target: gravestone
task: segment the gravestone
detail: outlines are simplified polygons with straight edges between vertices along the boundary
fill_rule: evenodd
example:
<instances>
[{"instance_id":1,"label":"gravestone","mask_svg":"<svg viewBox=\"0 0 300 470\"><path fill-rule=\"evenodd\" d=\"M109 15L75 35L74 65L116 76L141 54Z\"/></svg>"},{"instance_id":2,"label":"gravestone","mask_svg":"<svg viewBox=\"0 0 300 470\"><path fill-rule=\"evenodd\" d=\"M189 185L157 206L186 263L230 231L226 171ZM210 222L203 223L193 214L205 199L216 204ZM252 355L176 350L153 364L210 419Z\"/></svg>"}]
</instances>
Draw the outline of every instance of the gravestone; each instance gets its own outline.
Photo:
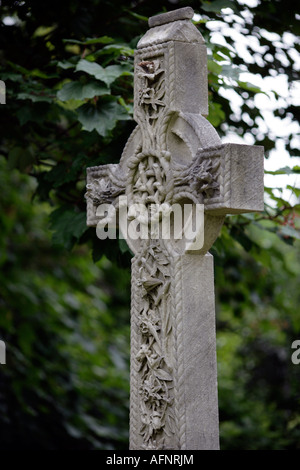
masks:
<instances>
[{"instance_id":1,"label":"gravestone","mask_svg":"<svg viewBox=\"0 0 300 470\"><path fill-rule=\"evenodd\" d=\"M213 258L209 251L220 231L226 215L263 210L263 147L222 143L216 131L206 118L208 111L208 95L206 47L200 33L191 21L193 10L187 7L150 18L149 23L150 28L138 43L135 56L134 93L134 117L137 125L127 142L119 163L87 168L87 225L104 227L107 222L113 223L116 212L121 233L128 232L128 221L136 222L135 228L147 227L148 237L135 237L132 230L125 238L134 255L132 264L131 330L130 429L130 448L150 450L169 449L184 450L219 449L219 437ZM191 207L187 225L192 226L197 207L203 208L203 223L196 224L194 240L188 240L183 229L181 238L176 236L164 237L161 227L164 214L170 214L175 205L180 208ZM108 207L107 212L99 212L99 208ZM139 211L139 204L147 209Z\"/></svg>"}]
</instances>

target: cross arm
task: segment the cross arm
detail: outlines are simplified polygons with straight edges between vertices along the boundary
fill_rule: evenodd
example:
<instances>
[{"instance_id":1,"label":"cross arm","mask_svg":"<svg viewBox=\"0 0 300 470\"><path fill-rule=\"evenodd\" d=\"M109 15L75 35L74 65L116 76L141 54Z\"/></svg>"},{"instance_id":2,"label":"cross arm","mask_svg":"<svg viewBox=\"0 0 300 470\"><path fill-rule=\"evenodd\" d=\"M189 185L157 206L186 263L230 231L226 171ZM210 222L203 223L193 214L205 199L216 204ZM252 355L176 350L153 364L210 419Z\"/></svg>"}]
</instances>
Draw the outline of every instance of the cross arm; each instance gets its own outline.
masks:
<instances>
[{"instance_id":1,"label":"cross arm","mask_svg":"<svg viewBox=\"0 0 300 470\"><path fill-rule=\"evenodd\" d=\"M190 164L184 167L178 165L174 170L174 181L176 200L188 197L197 203L204 204L206 212L212 215L238 214L246 212L263 211L264 175L264 148L260 146L254 146L226 143L218 146L198 149L196 156Z\"/></svg>"},{"instance_id":2,"label":"cross arm","mask_svg":"<svg viewBox=\"0 0 300 470\"><path fill-rule=\"evenodd\" d=\"M106 165L87 168L87 181L85 197L87 202L87 225L92 227L97 225L100 219L96 214L98 206L102 204L112 204L117 207L118 201L118 197L123 194L125 194L125 179L121 172L118 164L109 164Z\"/></svg>"}]
</instances>

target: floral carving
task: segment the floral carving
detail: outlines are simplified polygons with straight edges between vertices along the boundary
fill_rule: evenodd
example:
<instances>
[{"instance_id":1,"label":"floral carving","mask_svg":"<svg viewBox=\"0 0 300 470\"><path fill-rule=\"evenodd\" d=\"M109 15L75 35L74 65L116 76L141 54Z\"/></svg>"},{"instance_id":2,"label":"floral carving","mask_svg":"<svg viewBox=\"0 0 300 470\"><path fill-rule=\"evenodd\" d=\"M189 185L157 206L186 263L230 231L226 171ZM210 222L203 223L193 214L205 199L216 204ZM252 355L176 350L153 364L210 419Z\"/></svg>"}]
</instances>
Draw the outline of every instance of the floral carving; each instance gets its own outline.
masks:
<instances>
[{"instance_id":1,"label":"floral carving","mask_svg":"<svg viewBox=\"0 0 300 470\"><path fill-rule=\"evenodd\" d=\"M174 178L174 187L188 187L190 192L191 191L198 195L202 194L206 198L213 197L219 189L218 174L218 170L220 166L220 158L205 158L201 160L196 159L188 166L183 170L180 170L180 175Z\"/></svg>"},{"instance_id":2,"label":"floral carving","mask_svg":"<svg viewBox=\"0 0 300 470\"><path fill-rule=\"evenodd\" d=\"M172 327L168 304L170 281L170 265L169 256L159 240L146 240L139 254L139 275L137 281L140 290L141 306L138 314L139 346L136 355L139 377L140 415L141 422L139 432L143 439L143 449L164 449L167 445L166 438L174 434L175 419L173 408L173 366L168 358L172 356L170 349L172 345ZM143 137L141 146L128 163L128 185L129 203L142 203L147 211L147 223L158 222L162 216L161 211L171 205L173 194L173 179L171 167L171 156L161 138L166 107L165 98L166 92L164 62L164 55L138 62L136 74L138 87L137 112ZM143 216L132 214L141 224Z\"/></svg>"},{"instance_id":3,"label":"floral carving","mask_svg":"<svg viewBox=\"0 0 300 470\"><path fill-rule=\"evenodd\" d=\"M139 325L141 336L141 343L136 358L140 365L139 370L141 379L139 392L140 396L141 424L140 433L143 437L145 449L164 449L165 435L169 436L174 433L174 418L172 410L169 405L173 403L172 388L173 390L172 366L167 359L168 341L172 328L168 312L163 301L168 294L170 283L169 261L167 252L158 243L153 242L147 247L139 261L139 270L140 276L137 282L142 290L142 307L139 314Z\"/></svg>"},{"instance_id":4,"label":"floral carving","mask_svg":"<svg viewBox=\"0 0 300 470\"><path fill-rule=\"evenodd\" d=\"M114 187L108 179L101 178L103 179L95 180L91 183L87 184L86 189L87 187L86 197L91 199L95 205L99 205L105 203L111 203L115 201L116 197L123 193L124 193L124 188Z\"/></svg>"},{"instance_id":5,"label":"floral carving","mask_svg":"<svg viewBox=\"0 0 300 470\"><path fill-rule=\"evenodd\" d=\"M138 71L137 75L141 82L141 86L139 90L138 104L143 107L148 117L152 120L157 118L160 112L160 108L166 106L163 100L165 93L165 84L164 71L161 65L160 59L155 59L153 60L149 60L143 61L138 64Z\"/></svg>"},{"instance_id":6,"label":"floral carving","mask_svg":"<svg viewBox=\"0 0 300 470\"><path fill-rule=\"evenodd\" d=\"M109 165L103 166L100 171L96 166L89 169L89 180L86 186L87 190L85 194L85 198L91 200L95 206L106 203L116 204L118 196L125 193L125 180L119 175L118 170L118 165L110 164Z\"/></svg>"}]
</instances>

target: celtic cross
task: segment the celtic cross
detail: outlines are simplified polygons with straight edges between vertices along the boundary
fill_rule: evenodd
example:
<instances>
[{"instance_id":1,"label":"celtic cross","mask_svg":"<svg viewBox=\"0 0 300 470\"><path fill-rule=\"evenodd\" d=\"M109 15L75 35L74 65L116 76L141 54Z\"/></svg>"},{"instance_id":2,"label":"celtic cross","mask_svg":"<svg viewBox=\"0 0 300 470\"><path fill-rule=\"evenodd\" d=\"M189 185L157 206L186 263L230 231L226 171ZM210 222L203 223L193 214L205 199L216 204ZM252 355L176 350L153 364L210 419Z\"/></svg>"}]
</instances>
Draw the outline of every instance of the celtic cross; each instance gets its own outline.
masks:
<instances>
[{"instance_id":1,"label":"celtic cross","mask_svg":"<svg viewBox=\"0 0 300 470\"><path fill-rule=\"evenodd\" d=\"M158 229L155 236L146 238L126 237L134 256L132 263L131 340L130 449L167 449L219 449L219 444L213 258L208 252L218 235L226 215L263 210L263 147L235 144L223 144L214 128L205 117L208 113L208 96L206 47L200 33L191 21L193 10L188 7L149 18L149 31L139 41L135 55L134 94L134 117L137 125L127 142L119 164L111 164L89 168L87 172L87 224L93 226L110 219L96 210L103 204L109 204L120 213L119 224L122 233L129 219L148 227L151 221L159 229L164 212L169 214L175 204L183 208L189 204L194 212L196 206L204 207L203 239L201 244L193 247L183 238L164 239ZM126 214L122 209L125 196L128 207ZM136 209L142 205L145 209L144 213ZM153 234L152 227L147 234Z\"/></svg>"}]
</instances>

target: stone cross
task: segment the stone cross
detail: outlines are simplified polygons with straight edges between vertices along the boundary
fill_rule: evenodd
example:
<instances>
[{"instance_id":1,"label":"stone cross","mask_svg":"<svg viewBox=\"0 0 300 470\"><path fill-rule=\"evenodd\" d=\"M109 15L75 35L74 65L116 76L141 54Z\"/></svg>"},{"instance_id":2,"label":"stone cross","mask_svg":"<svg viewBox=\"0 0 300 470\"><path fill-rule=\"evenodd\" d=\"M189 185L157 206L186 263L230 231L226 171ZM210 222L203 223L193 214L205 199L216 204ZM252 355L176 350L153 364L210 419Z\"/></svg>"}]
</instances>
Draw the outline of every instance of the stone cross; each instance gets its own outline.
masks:
<instances>
[{"instance_id":1,"label":"stone cross","mask_svg":"<svg viewBox=\"0 0 300 470\"><path fill-rule=\"evenodd\" d=\"M182 450L219 449L216 345L213 258L208 252L218 235L226 215L263 210L263 147L222 143L216 131L205 117L208 113L208 95L206 47L200 33L190 20L194 13L190 6L149 18L150 28L138 43L135 56L134 93L134 119L138 123L128 140L119 163L89 168L87 172L87 225L92 226L112 218L96 211L104 202L123 214L119 219L120 231L124 231L128 219L147 226L150 220L156 221L156 227L161 224L161 214L168 211L174 204L204 207L203 243L192 249L185 239L172 236L168 240L159 235L145 239L129 236L126 241L134 254L132 264L130 418L130 448L151 450L170 449ZM144 214L135 209L140 204L144 205L148 219L143 220ZM129 209L124 216L123 205L125 196Z\"/></svg>"}]
</instances>

